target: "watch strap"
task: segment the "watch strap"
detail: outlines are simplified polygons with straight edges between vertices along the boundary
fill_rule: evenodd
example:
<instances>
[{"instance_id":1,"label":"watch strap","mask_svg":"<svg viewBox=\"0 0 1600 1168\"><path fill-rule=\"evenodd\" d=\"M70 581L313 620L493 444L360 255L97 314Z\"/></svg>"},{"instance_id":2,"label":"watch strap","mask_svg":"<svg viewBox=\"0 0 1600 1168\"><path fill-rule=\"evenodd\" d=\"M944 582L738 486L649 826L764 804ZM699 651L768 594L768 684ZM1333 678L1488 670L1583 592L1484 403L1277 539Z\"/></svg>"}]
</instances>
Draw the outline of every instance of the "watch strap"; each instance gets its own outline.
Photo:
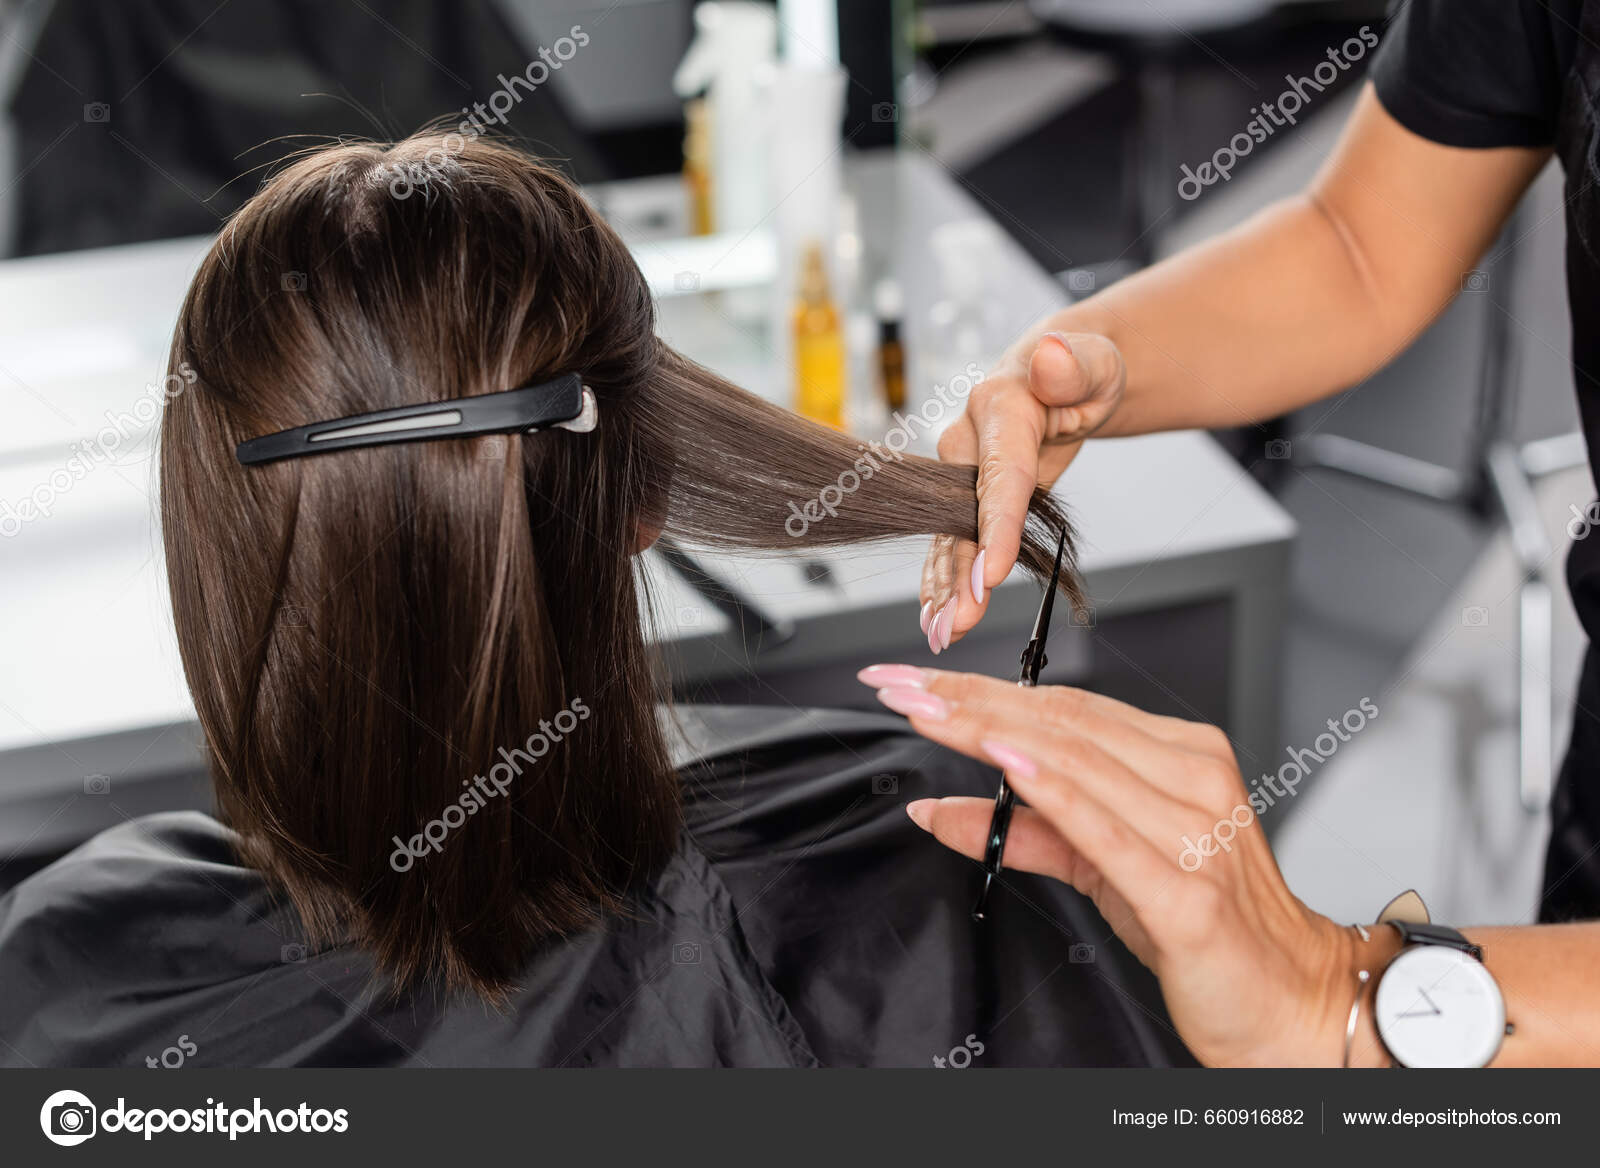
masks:
<instances>
[{"instance_id":1,"label":"watch strap","mask_svg":"<svg viewBox=\"0 0 1600 1168\"><path fill-rule=\"evenodd\" d=\"M1430 923L1416 923L1400 920L1389 920L1389 924L1395 927L1405 945L1427 944L1452 948L1467 954L1477 960L1482 961L1482 948L1468 940L1462 933L1448 926Z\"/></svg>"},{"instance_id":2,"label":"watch strap","mask_svg":"<svg viewBox=\"0 0 1600 1168\"><path fill-rule=\"evenodd\" d=\"M1396 896L1385 906L1376 919L1377 924L1392 924L1401 921L1411 923L1424 924L1429 922L1430 914L1423 900L1415 890L1408 890Z\"/></svg>"}]
</instances>

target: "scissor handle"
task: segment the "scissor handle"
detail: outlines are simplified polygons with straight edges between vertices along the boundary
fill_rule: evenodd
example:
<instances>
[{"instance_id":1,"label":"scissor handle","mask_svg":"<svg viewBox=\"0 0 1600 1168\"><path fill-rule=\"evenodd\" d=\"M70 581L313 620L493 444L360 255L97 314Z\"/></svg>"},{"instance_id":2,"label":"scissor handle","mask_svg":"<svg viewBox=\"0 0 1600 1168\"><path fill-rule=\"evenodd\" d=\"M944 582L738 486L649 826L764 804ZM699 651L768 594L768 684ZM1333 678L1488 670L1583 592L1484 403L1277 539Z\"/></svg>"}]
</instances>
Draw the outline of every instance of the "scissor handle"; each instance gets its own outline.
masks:
<instances>
[{"instance_id":1,"label":"scissor handle","mask_svg":"<svg viewBox=\"0 0 1600 1168\"><path fill-rule=\"evenodd\" d=\"M1003 776L996 796L984 858L984 879L972 912L973 919L979 921L985 920L987 900L992 883L998 876L1002 866L1005 845L1008 834L1015 802L1014 794Z\"/></svg>"}]
</instances>

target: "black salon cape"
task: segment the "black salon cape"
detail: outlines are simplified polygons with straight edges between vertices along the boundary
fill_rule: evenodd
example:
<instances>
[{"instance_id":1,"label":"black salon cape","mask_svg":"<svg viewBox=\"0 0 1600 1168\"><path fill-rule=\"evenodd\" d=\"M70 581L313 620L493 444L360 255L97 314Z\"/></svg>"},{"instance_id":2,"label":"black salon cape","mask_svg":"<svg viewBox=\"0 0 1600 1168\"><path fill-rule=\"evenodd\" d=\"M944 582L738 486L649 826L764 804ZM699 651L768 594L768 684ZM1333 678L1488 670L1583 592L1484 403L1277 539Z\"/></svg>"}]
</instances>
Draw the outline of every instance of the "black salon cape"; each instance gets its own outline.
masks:
<instances>
[{"instance_id":1,"label":"black salon cape","mask_svg":"<svg viewBox=\"0 0 1600 1168\"><path fill-rule=\"evenodd\" d=\"M1126 1065L1186 1061L1148 975L1114 940L1092 906L1059 883L1008 873L987 927L969 919L979 870L914 827L903 812L908 799L938 794L993 794L996 773L909 734L899 719L877 714L720 707L679 708L687 824L678 854L623 915L543 950L529 962L522 990L504 1015L471 1001L442 1004L429 995L386 1000L363 953L347 947L306 952L294 917L234 855L231 832L197 811L148 816L107 831L17 887L0 902L0 1061L7 1066L363 1066L905 1066Z\"/></svg>"}]
</instances>

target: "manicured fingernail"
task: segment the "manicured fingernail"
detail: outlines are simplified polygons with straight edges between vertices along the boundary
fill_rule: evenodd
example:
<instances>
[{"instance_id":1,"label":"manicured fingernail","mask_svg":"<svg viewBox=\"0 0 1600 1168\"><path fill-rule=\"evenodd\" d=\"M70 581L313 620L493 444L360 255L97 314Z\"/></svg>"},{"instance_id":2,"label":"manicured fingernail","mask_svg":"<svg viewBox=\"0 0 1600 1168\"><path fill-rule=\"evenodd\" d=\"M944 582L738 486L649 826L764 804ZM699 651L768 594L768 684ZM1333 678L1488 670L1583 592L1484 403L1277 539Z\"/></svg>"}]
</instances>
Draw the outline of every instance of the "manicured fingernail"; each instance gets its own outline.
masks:
<instances>
[{"instance_id":1,"label":"manicured fingernail","mask_svg":"<svg viewBox=\"0 0 1600 1168\"><path fill-rule=\"evenodd\" d=\"M893 687L919 689L925 688L927 680L923 670L913 666L901 664L879 664L863 668L856 676L862 683L875 688L884 688Z\"/></svg>"},{"instance_id":2,"label":"manicured fingernail","mask_svg":"<svg viewBox=\"0 0 1600 1168\"><path fill-rule=\"evenodd\" d=\"M1066 335L1061 332L1050 332L1045 334L1045 338L1055 340L1066 352L1070 356L1075 356L1072 347Z\"/></svg>"},{"instance_id":3,"label":"manicured fingernail","mask_svg":"<svg viewBox=\"0 0 1600 1168\"><path fill-rule=\"evenodd\" d=\"M922 605L920 612L920 626L923 633L927 633L932 610L932 601L930 600Z\"/></svg>"},{"instance_id":4,"label":"manicured fingernail","mask_svg":"<svg viewBox=\"0 0 1600 1168\"><path fill-rule=\"evenodd\" d=\"M929 649L936 656L940 651L938 631L939 622L943 614L942 608L931 617L926 630Z\"/></svg>"},{"instance_id":5,"label":"manicured fingernail","mask_svg":"<svg viewBox=\"0 0 1600 1168\"><path fill-rule=\"evenodd\" d=\"M939 633L940 647L941 651L950 647L953 631L953 626L958 602L953 597L946 606L936 623L936 627Z\"/></svg>"},{"instance_id":6,"label":"manicured fingernail","mask_svg":"<svg viewBox=\"0 0 1600 1168\"><path fill-rule=\"evenodd\" d=\"M936 695L907 687L889 687L878 691L876 696L881 703L890 709L908 717L919 717L934 721L943 721L948 717L949 709L947 703Z\"/></svg>"},{"instance_id":7,"label":"manicured fingernail","mask_svg":"<svg viewBox=\"0 0 1600 1168\"><path fill-rule=\"evenodd\" d=\"M986 549L980 549L973 563L971 574L971 589L974 600L979 604L983 603L985 593L984 580L984 569L986 558Z\"/></svg>"},{"instance_id":8,"label":"manicured fingernail","mask_svg":"<svg viewBox=\"0 0 1600 1168\"><path fill-rule=\"evenodd\" d=\"M910 803L905 807L909 817L918 827L926 831L931 830L930 825L933 806L937 801L933 799L922 799Z\"/></svg>"},{"instance_id":9,"label":"manicured fingernail","mask_svg":"<svg viewBox=\"0 0 1600 1168\"><path fill-rule=\"evenodd\" d=\"M1009 774L1031 779L1037 772L1037 767L1031 759L1016 749L1004 743L984 738L980 743L981 748L989 759Z\"/></svg>"}]
</instances>

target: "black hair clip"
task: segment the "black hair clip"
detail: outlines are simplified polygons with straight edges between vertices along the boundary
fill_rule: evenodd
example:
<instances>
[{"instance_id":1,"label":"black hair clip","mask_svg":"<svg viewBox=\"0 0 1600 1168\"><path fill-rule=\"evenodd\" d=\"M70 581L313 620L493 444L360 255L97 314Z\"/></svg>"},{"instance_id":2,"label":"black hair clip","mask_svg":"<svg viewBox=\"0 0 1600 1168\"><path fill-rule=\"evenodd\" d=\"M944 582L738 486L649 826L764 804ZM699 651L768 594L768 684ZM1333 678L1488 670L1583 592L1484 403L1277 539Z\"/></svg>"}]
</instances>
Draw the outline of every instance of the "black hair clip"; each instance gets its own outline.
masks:
<instances>
[{"instance_id":1,"label":"black hair clip","mask_svg":"<svg viewBox=\"0 0 1600 1168\"><path fill-rule=\"evenodd\" d=\"M983 865L984 869L983 881L972 914L974 920L981 921L985 918L987 901L992 884L1001 871L1005 845L1015 804L1015 796L1002 774L990 826ZM1048 662L1044 651L1060 575L1066 539L1066 528L1062 527L1053 572L1040 605L1030 639L1022 653L1018 685L1025 688L1036 687L1041 671Z\"/></svg>"},{"instance_id":2,"label":"black hair clip","mask_svg":"<svg viewBox=\"0 0 1600 1168\"><path fill-rule=\"evenodd\" d=\"M599 424L596 397L578 373L569 373L550 381L505 391L383 410L312 424L250 439L236 446L238 462L249 466L342 449L488 434L528 432L549 427L589 433Z\"/></svg>"}]
</instances>

